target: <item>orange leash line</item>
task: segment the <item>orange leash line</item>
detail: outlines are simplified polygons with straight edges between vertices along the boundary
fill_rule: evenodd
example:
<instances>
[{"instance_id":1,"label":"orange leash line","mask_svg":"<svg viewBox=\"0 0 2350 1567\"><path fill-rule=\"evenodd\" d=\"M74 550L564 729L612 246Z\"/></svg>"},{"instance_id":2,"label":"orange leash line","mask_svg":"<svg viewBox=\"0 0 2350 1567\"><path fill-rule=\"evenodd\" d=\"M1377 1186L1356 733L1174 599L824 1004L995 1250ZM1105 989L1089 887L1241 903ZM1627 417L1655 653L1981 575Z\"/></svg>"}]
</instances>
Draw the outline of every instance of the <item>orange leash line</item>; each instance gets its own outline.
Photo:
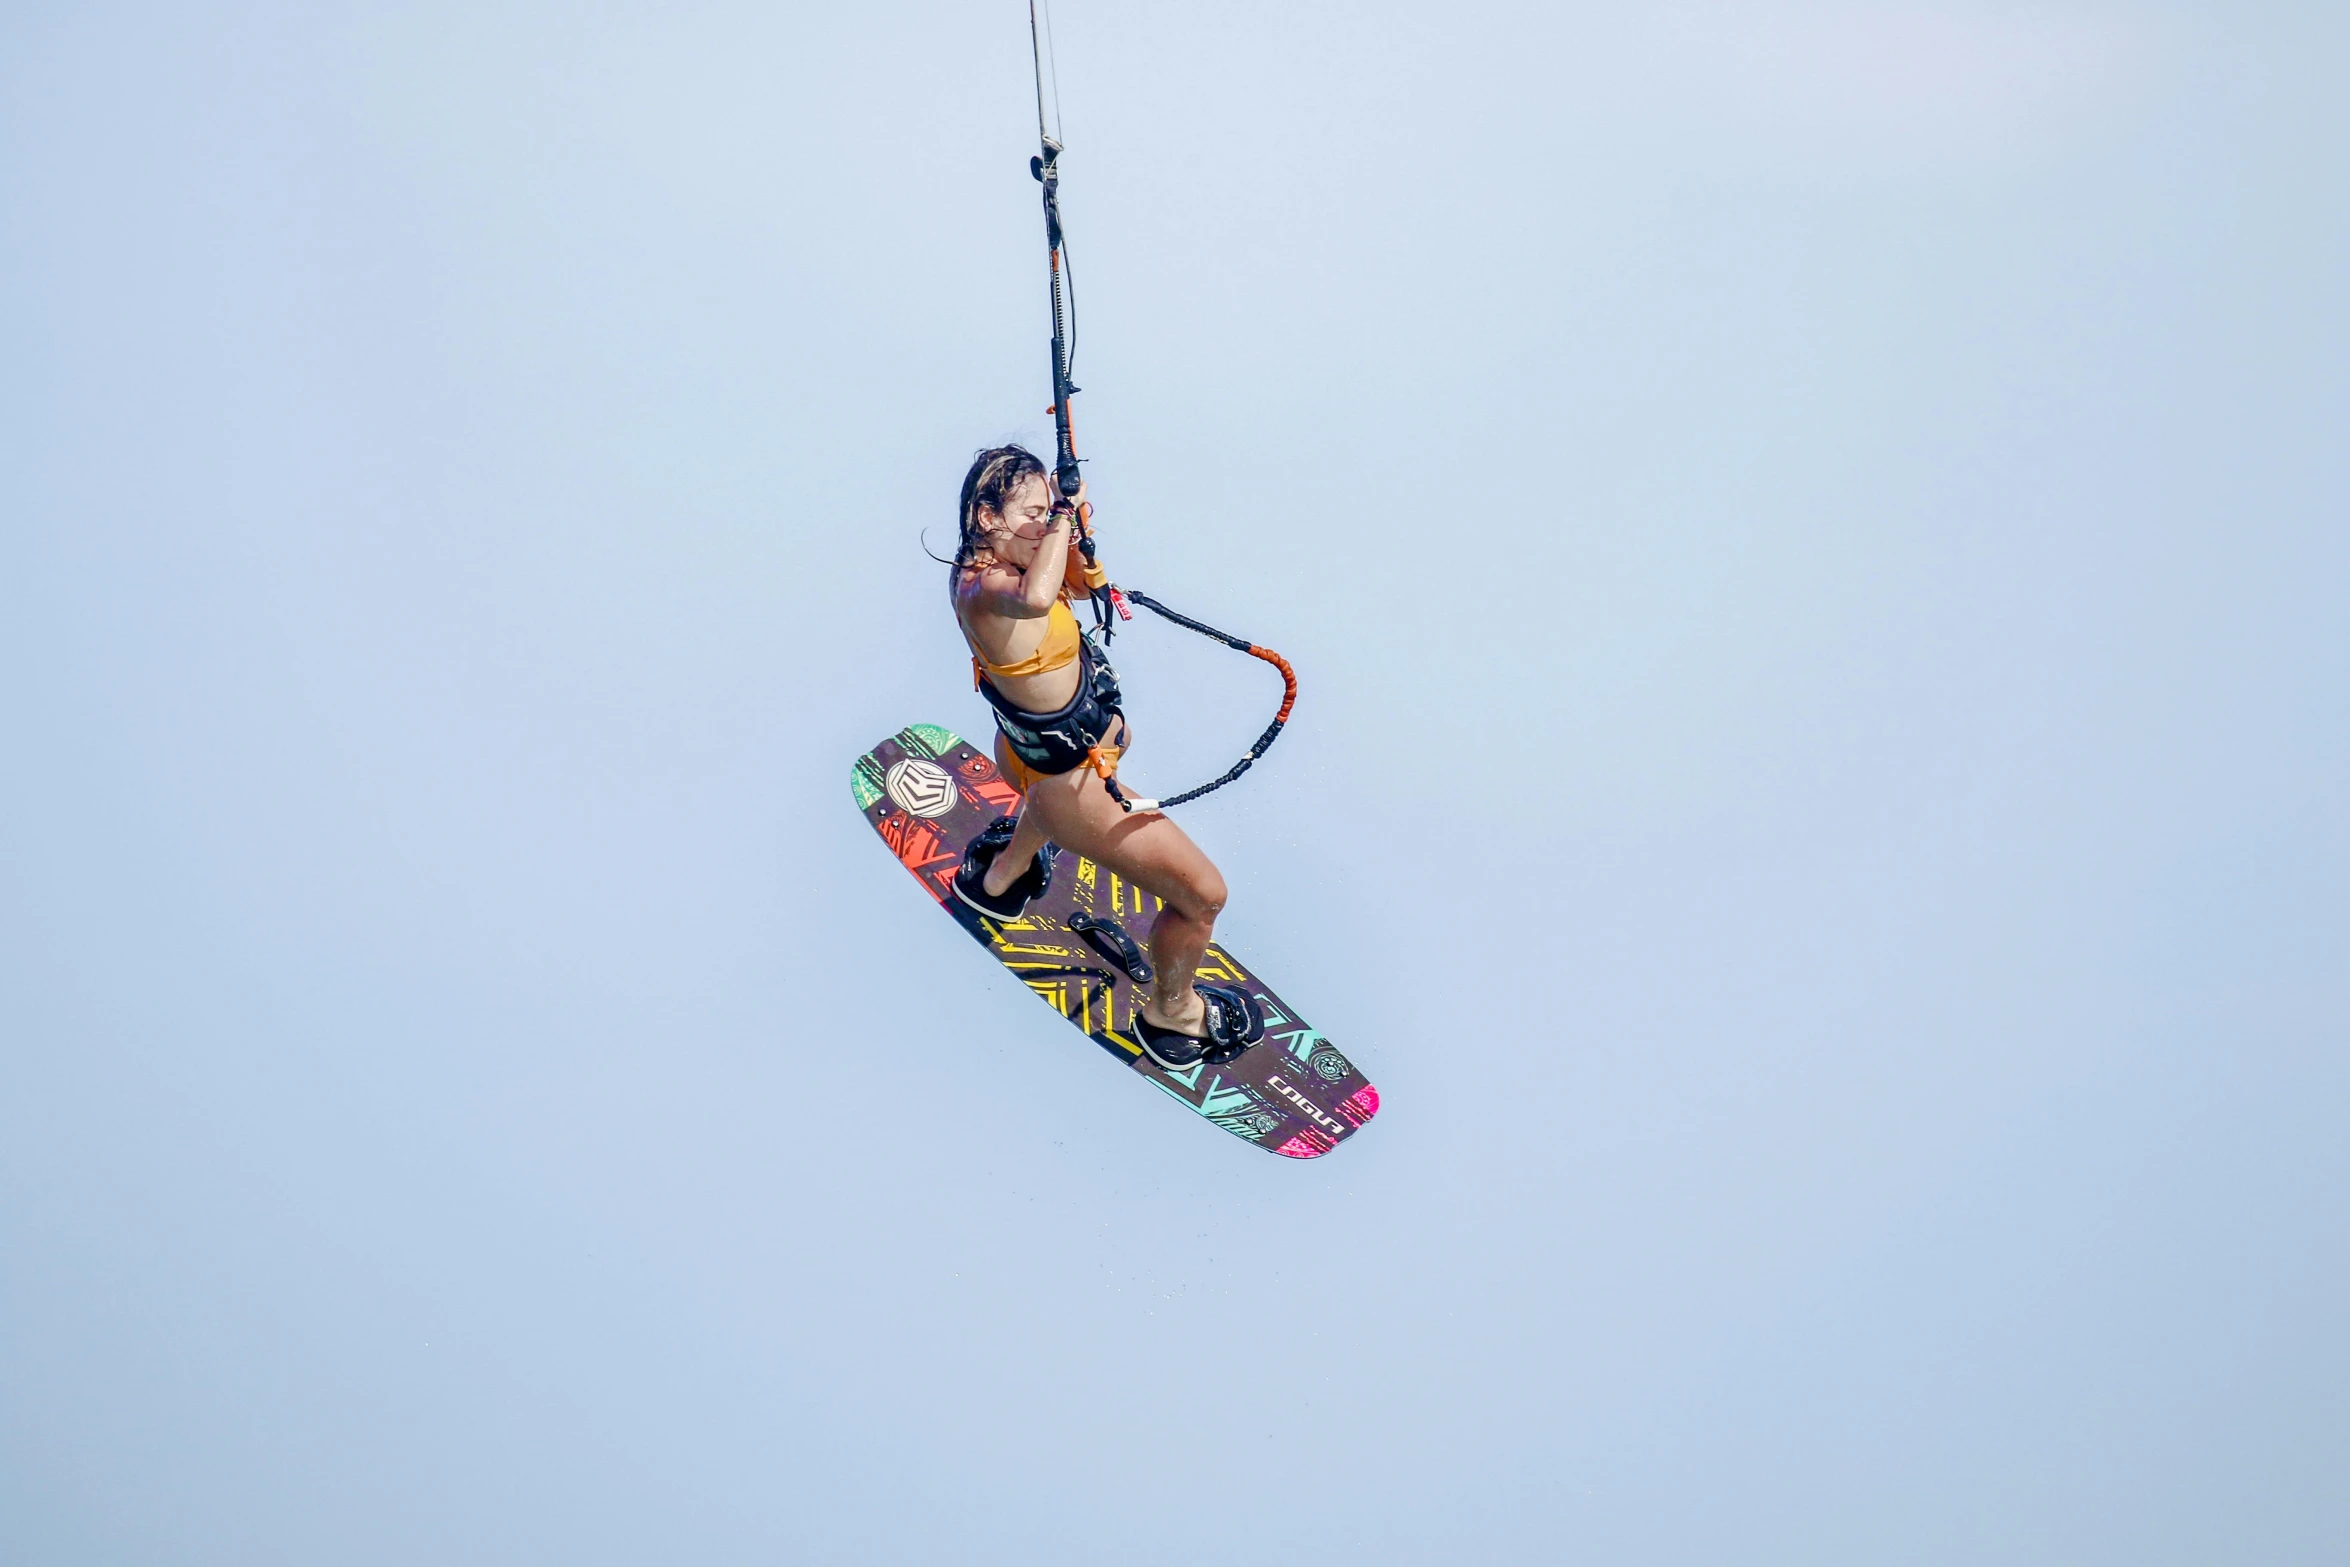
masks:
<instances>
[{"instance_id":1,"label":"orange leash line","mask_svg":"<svg viewBox=\"0 0 2350 1567\"><path fill-rule=\"evenodd\" d=\"M1245 653L1276 666L1284 678L1285 693L1275 720L1276 724L1285 723L1290 716L1297 696L1297 679L1293 668L1286 659L1273 650L1252 644L1244 648Z\"/></svg>"}]
</instances>

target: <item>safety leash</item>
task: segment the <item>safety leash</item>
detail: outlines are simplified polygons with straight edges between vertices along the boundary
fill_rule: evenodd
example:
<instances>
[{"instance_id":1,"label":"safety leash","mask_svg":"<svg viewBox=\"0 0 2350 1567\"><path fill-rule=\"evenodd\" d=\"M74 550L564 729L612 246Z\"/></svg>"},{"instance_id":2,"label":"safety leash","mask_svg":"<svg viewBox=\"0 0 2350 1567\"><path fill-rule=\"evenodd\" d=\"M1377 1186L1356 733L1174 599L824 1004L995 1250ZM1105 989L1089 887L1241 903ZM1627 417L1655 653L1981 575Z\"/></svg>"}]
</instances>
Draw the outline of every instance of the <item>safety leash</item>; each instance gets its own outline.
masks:
<instances>
[{"instance_id":1,"label":"safety leash","mask_svg":"<svg viewBox=\"0 0 2350 1567\"><path fill-rule=\"evenodd\" d=\"M1282 731L1291 714L1298 690L1294 669L1282 655L1173 610L1138 590L1113 588L1113 595L1144 607L1167 620L1274 666L1284 679L1284 693L1278 711L1264 731L1232 767L1212 781L1159 800L1130 798L1120 787L1114 775L1114 757L1111 771L1100 771L1108 791L1126 813L1163 810L1195 800L1235 781L1266 753Z\"/></svg>"}]
</instances>

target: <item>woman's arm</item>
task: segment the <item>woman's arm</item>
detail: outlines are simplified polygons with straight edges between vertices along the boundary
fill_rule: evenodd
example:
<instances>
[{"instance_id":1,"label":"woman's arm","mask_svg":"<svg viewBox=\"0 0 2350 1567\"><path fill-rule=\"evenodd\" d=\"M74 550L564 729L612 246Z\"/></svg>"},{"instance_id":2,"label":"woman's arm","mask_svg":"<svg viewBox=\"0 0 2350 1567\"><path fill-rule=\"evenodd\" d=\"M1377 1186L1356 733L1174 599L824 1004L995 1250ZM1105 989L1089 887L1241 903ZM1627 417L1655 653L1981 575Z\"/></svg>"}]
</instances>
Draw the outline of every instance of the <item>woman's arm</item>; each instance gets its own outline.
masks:
<instances>
[{"instance_id":1,"label":"woman's arm","mask_svg":"<svg viewBox=\"0 0 2350 1567\"><path fill-rule=\"evenodd\" d=\"M999 563L981 572L968 590L968 599L973 610L1021 620L1046 616L1060 595L1069 553L1069 514L1055 510L1045 518L1045 529L1029 566L1021 573Z\"/></svg>"}]
</instances>

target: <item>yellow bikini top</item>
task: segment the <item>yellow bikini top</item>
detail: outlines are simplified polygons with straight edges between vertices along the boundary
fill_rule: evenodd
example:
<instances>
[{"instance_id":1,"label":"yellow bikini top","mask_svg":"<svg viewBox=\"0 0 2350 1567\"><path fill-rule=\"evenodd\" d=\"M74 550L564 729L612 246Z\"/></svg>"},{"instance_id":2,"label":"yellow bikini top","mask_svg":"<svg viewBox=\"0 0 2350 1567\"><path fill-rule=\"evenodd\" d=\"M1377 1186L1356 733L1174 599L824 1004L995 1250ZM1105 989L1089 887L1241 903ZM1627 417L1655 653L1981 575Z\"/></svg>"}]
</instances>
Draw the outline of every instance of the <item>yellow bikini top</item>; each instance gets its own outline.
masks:
<instances>
[{"instance_id":1,"label":"yellow bikini top","mask_svg":"<svg viewBox=\"0 0 2350 1567\"><path fill-rule=\"evenodd\" d=\"M989 663L974 650L973 659L975 687L984 675L1021 678L1045 674L1065 667L1078 658L1082 635L1078 622L1065 601L1056 601L1051 607L1043 643L1035 653L1023 659L1000 665Z\"/></svg>"}]
</instances>

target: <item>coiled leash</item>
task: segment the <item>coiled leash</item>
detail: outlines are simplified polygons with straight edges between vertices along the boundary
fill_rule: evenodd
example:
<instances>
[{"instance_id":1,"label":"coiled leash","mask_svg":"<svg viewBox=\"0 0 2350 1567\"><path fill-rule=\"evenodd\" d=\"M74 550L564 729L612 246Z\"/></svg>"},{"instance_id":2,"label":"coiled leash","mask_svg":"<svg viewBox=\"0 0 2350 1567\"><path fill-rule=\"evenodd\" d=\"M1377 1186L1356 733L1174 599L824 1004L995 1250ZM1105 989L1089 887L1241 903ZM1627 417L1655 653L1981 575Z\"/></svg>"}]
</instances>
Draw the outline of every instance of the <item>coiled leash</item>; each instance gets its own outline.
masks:
<instances>
[{"instance_id":1,"label":"coiled leash","mask_svg":"<svg viewBox=\"0 0 2350 1567\"><path fill-rule=\"evenodd\" d=\"M1277 715L1243 756L1219 778L1160 800L1130 798L1119 785L1114 773L1123 748L1097 744L1089 749L1086 765L1101 777L1110 795L1126 813L1161 811L1200 798L1238 779L1269 749L1289 719L1298 692L1294 670L1280 654L1176 612L1143 593L1116 587L1099 561L1091 527L1091 502L1075 506L1075 540L1081 558L1080 575L1103 643L1114 635L1113 611L1118 620L1131 620L1130 601L1176 624L1273 665L1284 677L1284 693ZM1075 454L1070 399L1079 389L1071 380L1075 327L1073 276L1058 201L1058 159L1064 144L1046 128L1044 52L1040 51L1035 0L1030 1L1032 57L1035 73L1040 152L1030 160L1030 171L1040 185L1047 232L1052 326L1052 364L1056 445L1055 486L1061 497L1075 497L1081 481L1080 459ZM1054 89L1055 129L1059 118L1056 69Z\"/></svg>"},{"instance_id":2,"label":"coiled leash","mask_svg":"<svg viewBox=\"0 0 2350 1567\"><path fill-rule=\"evenodd\" d=\"M1294 669L1279 652L1252 643L1173 610L1138 590L1111 588L1113 596L1139 604L1167 620L1274 666L1282 676L1285 688L1278 711L1266 728L1234 765L1216 779L1160 800L1130 798L1120 787L1114 775L1115 753L1108 771L1096 765L1109 793L1127 813L1160 811L1198 799L1237 780L1272 747L1292 713L1298 690Z\"/></svg>"}]
</instances>

